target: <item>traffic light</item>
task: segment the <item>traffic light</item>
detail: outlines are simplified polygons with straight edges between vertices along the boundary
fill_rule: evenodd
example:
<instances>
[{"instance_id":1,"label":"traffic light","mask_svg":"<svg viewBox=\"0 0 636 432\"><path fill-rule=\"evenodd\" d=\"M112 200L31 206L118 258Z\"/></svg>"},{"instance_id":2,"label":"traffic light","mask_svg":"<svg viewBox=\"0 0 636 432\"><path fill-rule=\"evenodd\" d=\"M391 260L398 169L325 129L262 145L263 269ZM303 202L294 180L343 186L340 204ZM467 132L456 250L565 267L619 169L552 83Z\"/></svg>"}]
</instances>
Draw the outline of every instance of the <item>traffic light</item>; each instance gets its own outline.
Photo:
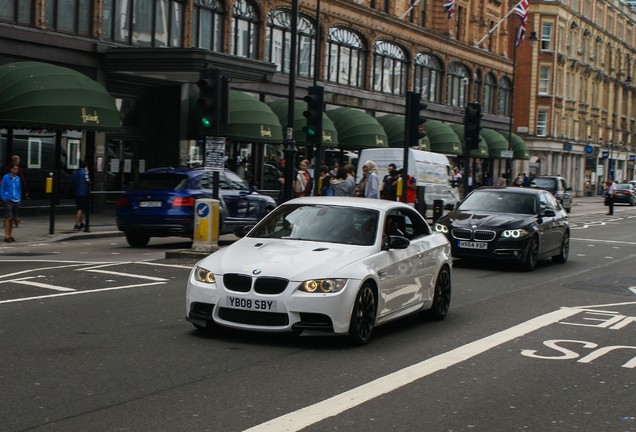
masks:
<instances>
[{"instance_id":1,"label":"traffic light","mask_svg":"<svg viewBox=\"0 0 636 432\"><path fill-rule=\"evenodd\" d=\"M229 80L221 75L220 71L216 69L205 69L200 72L200 78L197 84L199 91L199 96L196 102L198 109L198 134L201 136L220 136L220 125L228 122L229 86Z\"/></svg>"},{"instance_id":2,"label":"traffic light","mask_svg":"<svg viewBox=\"0 0 636 432\"><path fill-rule=\"evenodd\" d=\"M471 150L478 149L478 146L480 138L479 134L480 130L481 111L481 107L479 103L469 102L465 110L464 123L464 141L467 148Z\"/></svg>"},{"instance_id":3,"label":"traffic light","mask_svg":"<svg viewBox=\"0 0 636 432\"><path fill-rule=\"evenodd\" d=\"M321 141L322 135L323 100L324 90L323 86L312 86L308 88L308 95L303 98L306 103L307 101L307 110L303 112L303 116L307 119L306 125L303 129L306 135L306 141L309 143L317 143Z\"/></svg>"},{"instance_id":4,"label":"traffic light","mask_svg":"<svg viewBox=\"0 0 636 432\"><path fill-rule=\"evenodd\" d=\"M408 91L406 95L406 105L405 128L405 145L409 147L418 145L419 141L426 135L424 129L425 118L421 116L420 111L427 108L427 104L421 101L421 94Z\"/></svg>"}]
</instances>

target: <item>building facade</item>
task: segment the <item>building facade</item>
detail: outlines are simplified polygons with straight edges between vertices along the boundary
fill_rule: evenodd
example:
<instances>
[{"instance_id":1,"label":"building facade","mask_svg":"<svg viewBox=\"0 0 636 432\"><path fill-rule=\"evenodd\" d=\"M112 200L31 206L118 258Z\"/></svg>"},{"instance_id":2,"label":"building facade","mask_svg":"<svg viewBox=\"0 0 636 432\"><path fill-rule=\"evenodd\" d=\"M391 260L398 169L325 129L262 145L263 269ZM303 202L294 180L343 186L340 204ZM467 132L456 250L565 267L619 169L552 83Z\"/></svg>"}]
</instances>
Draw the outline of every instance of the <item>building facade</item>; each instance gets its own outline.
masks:
<instances>
[{"instance_id":1,"label":"building facade","mask_svg":"<svg viewBox=\"0 0 636 432\"><path fill-rule=\"evenodd\" d=\"M460 163L461 143L443 141L433 129L463 123L464 107L473 100L482 104L482 128L499 133L473 161L475 183L489 183L507 168L508 156L513 156L511 171L564 175L579 194L585 192L589 166L615 163L614 172L634 176L628 148L633 152L633 89L625 78L632 77L634 18L619 1L530 1L528 30L539 34L541 46L525 41L515 48L515 33L520 21L514 14L502 20L517 2L455 0L451 17L442 0L300 0L297 24L297 49L294 76L290 78L292 21L291 1L261 0L5 0L0 7L0 65L31 59L75 69L102 83L116 99L124 122L119 132L96 132L94 137L67 131L64 136L81 142L102 188L123 189L139 172L158 166L193 164L202 154L192 126L192 106L201 69L216 68L231 79L231 89L254 96L265 108L280 99L301 99L314 83L324 87L327 113L343 106L375 117L404 114L406 91L421 92L425 101L431 150L445 153ZM258 183L263 180L263 162L282 153L282 136L268 126L261 126L257 134L241 135L239 126L228 132L228 153L233 163L239 157L247 159ZM353 138L340 134L340 148L356 149L374 145L371 137ZM47 130L14 130L17 140L37 134L46 143L51 137ZM239 109L231 114L234 123L250 122L249 111ZM591 157L584 152L588 145L595 147ZM611 150L608 159L601 158L606 147ZM86 152L86 142L95 150Z\"/></svg>"}]
</instances>

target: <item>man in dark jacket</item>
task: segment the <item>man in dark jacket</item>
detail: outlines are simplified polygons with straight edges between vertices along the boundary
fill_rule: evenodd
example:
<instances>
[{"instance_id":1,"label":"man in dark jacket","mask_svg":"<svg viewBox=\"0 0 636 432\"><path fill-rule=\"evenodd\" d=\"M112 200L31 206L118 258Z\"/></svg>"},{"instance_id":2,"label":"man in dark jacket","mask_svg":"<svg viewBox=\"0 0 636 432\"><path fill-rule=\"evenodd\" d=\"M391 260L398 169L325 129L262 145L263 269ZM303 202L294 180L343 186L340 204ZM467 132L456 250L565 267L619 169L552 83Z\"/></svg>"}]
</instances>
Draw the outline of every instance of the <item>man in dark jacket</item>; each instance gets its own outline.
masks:
<instances>
[{"instance_id":1,"label":"man in dark jacket","mask_svg":"<svg viewBox=\"0 0 636 432\"><path fill-rule=\"evenodd\" d=\"M90 181L85 161L80 161L80 168L73 173L72 178L73 189L76 202L76 223L74 226L74 231L80 231L83 227L86 232L89 232L89 227L83 223L84 215L89 211L89 197Z\"/></svg>"}]
</instances>

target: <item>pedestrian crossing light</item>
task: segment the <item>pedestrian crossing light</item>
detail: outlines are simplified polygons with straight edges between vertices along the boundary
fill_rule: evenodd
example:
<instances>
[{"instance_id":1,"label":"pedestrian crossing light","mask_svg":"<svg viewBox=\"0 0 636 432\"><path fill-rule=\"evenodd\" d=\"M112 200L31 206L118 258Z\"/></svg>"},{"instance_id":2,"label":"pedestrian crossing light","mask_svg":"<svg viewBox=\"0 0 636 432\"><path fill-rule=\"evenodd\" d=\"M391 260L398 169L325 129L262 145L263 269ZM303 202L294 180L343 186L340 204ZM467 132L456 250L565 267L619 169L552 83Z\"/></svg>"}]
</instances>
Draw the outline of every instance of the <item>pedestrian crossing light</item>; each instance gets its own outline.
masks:
<instances>
[{"instance_id":1,"label":"pedestrian crossing light","mask_svg":"<svg viewBox=\"0 0 636 432\"><path fill-rule=\"evenodd\" d=\"M322 124L324 87L320 86L312 86L308 88L308 95L302 99L307 103L307 110L303 112L303 116L307 119L306 125L303 129L306 135L306 141L314 144L320 142L322 133Z\"/></svg>"},{"instance_id":2,"label":"pedestrian crossing light","mask_svg":"<svg viewBox=\"0 0 636 432\"><path fill-rule=\"evenodd\" d=\"M406 95L405 138L405 142L408 147L417 146L420 140L426 136L424 125L426 118L421 115L421 111L427 108L427 104L421 101L421 93L417 93L408 91Z\"/></svg>"},{"instance_id":3,"label":"pedestrian crossing light","mask_svg":"<svg viewBox=\"0 0 636 432\"><path fill-rule=\"evenodd\" d=\"M481 112L481 107L479 103L472 102L467 105L465 110L464 121L464 138L465 144L470 150L478 149L478 146L480 138L479 134L481 127L480 128Z\"/></svg>"}]
</instances>

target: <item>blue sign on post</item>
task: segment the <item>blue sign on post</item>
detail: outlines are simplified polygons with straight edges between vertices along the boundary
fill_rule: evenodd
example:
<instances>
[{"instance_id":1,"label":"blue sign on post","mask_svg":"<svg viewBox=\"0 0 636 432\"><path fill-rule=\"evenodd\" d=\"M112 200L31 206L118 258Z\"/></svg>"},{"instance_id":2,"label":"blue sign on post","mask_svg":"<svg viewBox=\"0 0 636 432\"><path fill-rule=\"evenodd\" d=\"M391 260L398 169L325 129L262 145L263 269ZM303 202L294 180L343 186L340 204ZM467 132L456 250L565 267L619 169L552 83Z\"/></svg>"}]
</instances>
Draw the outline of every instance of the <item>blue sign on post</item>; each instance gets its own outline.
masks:
<instances>
[{"instance_id":1,"label":"blue sign on post","mask_svg":"<svg viewBox=\"0 0 636 432\"><path fill-rule=\"evenodd\" d=\"M196 209L196 213L200 218L204 218L208 216L210 209L209 205L203 202L197 205Z\"/></svg>"},{"instance_id":2,"label":"blue sign on post","mask_svg":"<svg viewBox=\"0 0 636 432\"><path fill-rule=\"evenodd\" d=\"M636 161L636 155L629 155L629 161L633 162Z\"/></svg>"}]
</instances>

